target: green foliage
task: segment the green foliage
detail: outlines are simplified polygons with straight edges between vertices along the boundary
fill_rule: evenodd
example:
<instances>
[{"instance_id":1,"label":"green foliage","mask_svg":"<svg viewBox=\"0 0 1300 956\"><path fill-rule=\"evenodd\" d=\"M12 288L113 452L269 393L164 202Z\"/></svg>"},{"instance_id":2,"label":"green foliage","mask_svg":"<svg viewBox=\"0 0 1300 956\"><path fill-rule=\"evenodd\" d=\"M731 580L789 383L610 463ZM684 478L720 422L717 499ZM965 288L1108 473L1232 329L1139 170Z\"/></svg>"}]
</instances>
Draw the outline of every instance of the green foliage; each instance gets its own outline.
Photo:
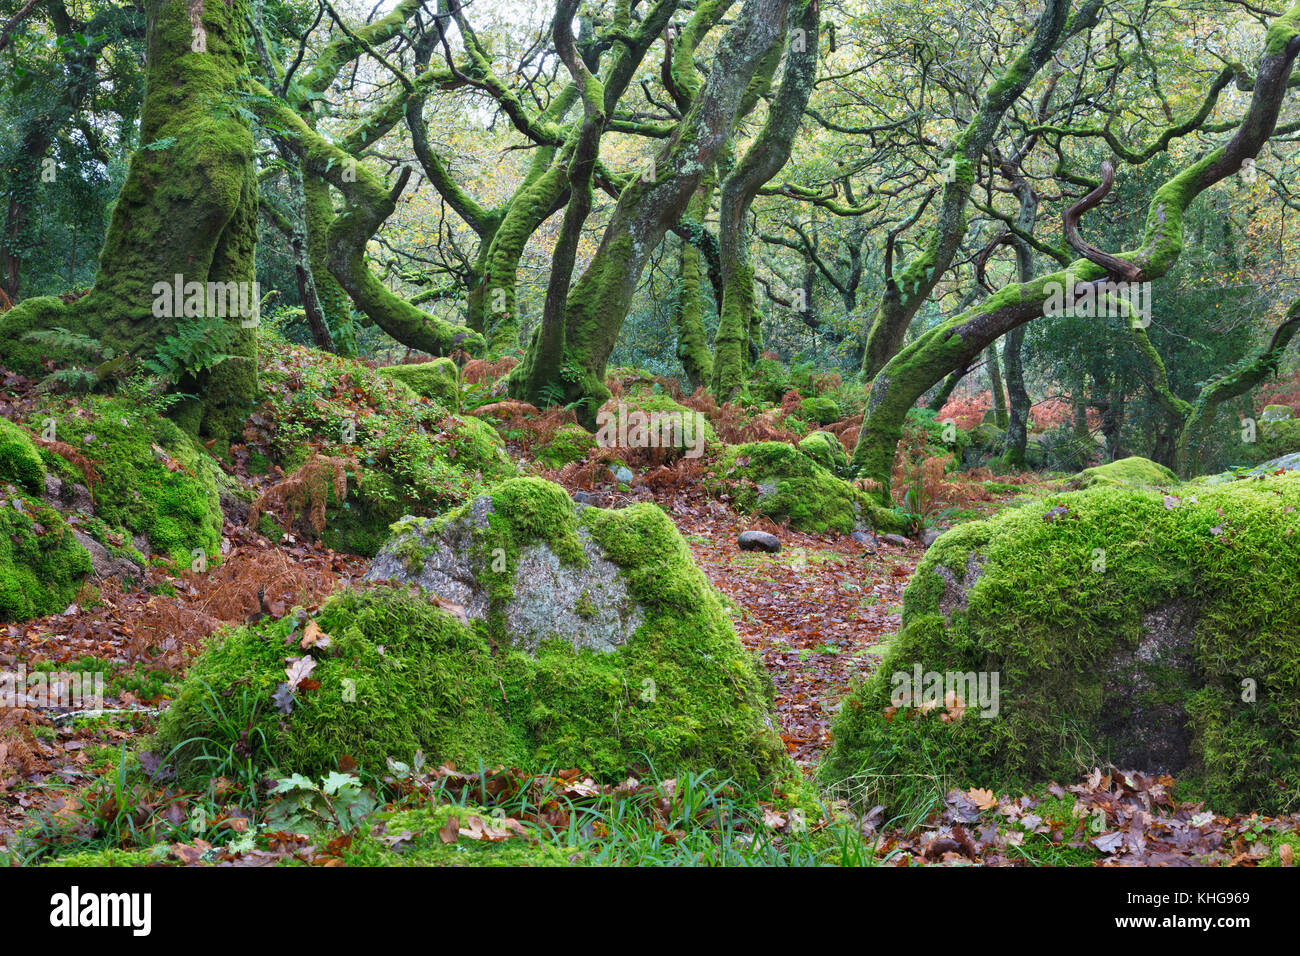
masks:
<instances>
[{"instance_id":1,"label":"green foliage","mask_svg":"<svg viewBox=\"0 0 1300 956\"><path fill-rule=\"evenodd\" d=\"M590 451L596 447L596 440L594 436L579 425L571 424L563 426L556 430L548 441L535 449L536 459L551 468L560 468L567 464L585 459Z\"/></svg>"},{"instance_id":2,"label":"green foliage","mask_svg":"<svg viewBox=\"0 0 1300 956\"><path fill-rule=\"evenodd\" d=\"M177 321L174 332L161 339L152 358L146 359L142 365L149 373L173 384L178 384L232 359L238 359L238 325L226 317L202 315Z\"/></svg>"},{"instance_id":3,"label":"green foliage","mask_svg":"<svg viewBox=\"0 0 1300 956\"><path fill-rule=\"evenodd\" d=\"M378 805L375 794L365 787L357 774L332 771L322 778L320 783L296 773L276 781L269 794L276 798L266 819L268 825L287 831L312 833L327 829L344 833L354 830Z\"/></svg>"}]
</instances>

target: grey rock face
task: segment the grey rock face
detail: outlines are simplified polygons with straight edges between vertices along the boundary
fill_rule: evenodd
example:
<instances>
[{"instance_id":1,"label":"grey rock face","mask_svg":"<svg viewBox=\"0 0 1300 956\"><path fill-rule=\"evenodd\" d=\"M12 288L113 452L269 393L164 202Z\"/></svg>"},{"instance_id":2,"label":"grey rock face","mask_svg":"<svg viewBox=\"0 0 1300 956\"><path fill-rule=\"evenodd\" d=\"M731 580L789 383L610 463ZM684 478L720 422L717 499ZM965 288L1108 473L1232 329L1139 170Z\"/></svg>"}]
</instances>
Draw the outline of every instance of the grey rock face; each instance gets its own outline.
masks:
<instances>
[{"instance_id":1,"label":"grey rock face","mask_svg":"<svg viewBox=\"0 0 1300 956\"><path fill-rule=\"evenodd\" d=\"M1254 475L1265 474L1271 474L1279 470L1289 471L1300 470L1300 452L1295 452L1263 463L1248 473Z\"/></svg>"},{"instance_id":2,"label":"grey rock face","mask_svg":"<svg viewBox=\"0 0 1300 956\"><path fill-rule=\"evenodd\" d=\"M93 499L90 492L84 485L66 482L53 472L47 472L45 479L45 496L51 507L61 512L80 511L89 515L94 515Z\"/></svg>"},{"instance_id":3,"label":"grey rock face","mask_svg":"<svg viewBox=\"0 0 1300 956\"><path fill-rule=\"evenodd\" d=\"M1204 677L1194 663L1195 611L1177 604L1152 610L1143 617L1142 635L1136 648L1116 655L1104 668L1106 705L1100 729L1116 764L1123 769L1135 768L1175 773L1185 768L1190 761L1191 732L1178 688L1189 690L1203 685Z\"/></svg>"},{"instance_id":4,"label":"grey rock face","mask_svg":"<svg viewBox=\"0 0 1300 956\"><path fill-rule=\"evenodd\" d=\"M563 639L580 649L608 652L629 641L644 620L644 611L628 591L627 583L618 566L606 558L602 550L583 528L577 531L586 559L585 566L565 564L545 543L535 542L521 549L514 572L511 598L501 609L507 638L516 646L533 654L544 639ZM403 528L382 547L364 576L366 580L419 585L444 600L461 606L469 619L485 618L490 606L486 572L503 557L486 551L474 537L488 527L488 516L494 511L491 497L475 498L468 515L438 530L436 520L407 520Z\"/></svg>"},{"instance_id":5,"label":"grey rock face","mask_svg":"<svg viewBox=\"0 0 1300 956\"><path fill-rule=\"evenodd\" d=\"M101 543L75 527L73 532L76 539L90 555L92 564L91 581L98 584L110 579L126 576L138 578L143 574L144 569L125 556L114 555Z\"/></svg>"},{"instance_id":6,"label":"grey rock face","mask_svg":"<svg viewBox=\"0 0 1300 956\"><path fill-rule=\"evenodd\" d=\"M738 544L741 550L752 551L756 550L771 553L778 553L782 547L779 537L766 532L752 530L741 533L738 538Z\"/></svg>"},{"instance_id":7,"label":"grey rock face","mask_svg":"<svg viewBox=\"0 0 1300 956\"><path fill-rule=\"evenodd\" d=\"M963 575L960 580L952 570L941 564L936 564L933 570L944 581L944 591L939 600L939 611L947 620L956 610L965 610L969 605L968 593L981 577L984 564L984 557L973 552L968 555Z\"/></svg>"}]
</instances>

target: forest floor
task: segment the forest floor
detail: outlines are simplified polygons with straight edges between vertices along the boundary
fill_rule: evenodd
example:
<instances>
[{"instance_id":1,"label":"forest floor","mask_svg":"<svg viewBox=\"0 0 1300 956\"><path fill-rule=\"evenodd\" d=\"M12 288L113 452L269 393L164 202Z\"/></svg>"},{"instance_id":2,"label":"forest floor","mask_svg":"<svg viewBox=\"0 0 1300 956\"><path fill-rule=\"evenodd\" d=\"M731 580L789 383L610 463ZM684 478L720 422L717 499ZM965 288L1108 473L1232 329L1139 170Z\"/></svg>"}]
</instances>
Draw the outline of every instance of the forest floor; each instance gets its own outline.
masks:
<instances>
[{"instance_id":1,"label":"forest floor","mask_svg":"<svg viewBox=\"0 0 1300 956\"><path fill-rule=\"evenodd\" d=\"M214 630L264 613L279 617L296 604L312 609L338 587L357 583L367 562L288 535L274 542L243 526L225 524L222 560L203 573L171 574L153 567L133 589L102 588L93 602L36 621L0 627L0 671L16 667L105 672L105 715L87 717L20 708L0 708L0 861L37 860L54 848L157 845L172 864L264 865L287 861L335 866L342 833L327 841L266 828L240 849L215 847L187 829L197 803L211 807L208 826L229 826L227 837L249 830L250 812L220 800L221 780L208 795L175 791L141 759L148 780L128 773L129 755L140 749L196 648ZM673 518L706 575L731 604L740 639L761 657L775 685L778 726L792 759L808 775L831 743L830 723L848 689L878 666L888 638L900 625L902 593L924 551L922 545L865 544L849 536L804 534L737 514L703 492L687 468L678 481L582 484L597 505L616 507L653 499ZM977 790L951 792L914 821L883 820L879 807L854 817L843 802L834 805L840 829L849 821L854 847L840 852L842 862L943 863L1258 864L1280 853L1289 862L1300 818L1223 817L1172 800L1170 779L1099 771L1066 787L1053 783L1040 794L999 795ZM786 818L760 799L746 804L751 834L723 838L706 827L688 834L654 817L677 781L658 781L635 788L657 797L647 803L655 851L647 851L644 833L614 847L609 828L586 828L587 845L606 843L587 858L605 862L746 862L815 862ZM775 554L739 551L737 535L754 527L778 535L783 547ZM565 776L568 791L596 801L620 799L624 792L577 783ZM443 789L465 777L441 767L428 777ZM965 513L974 517L1007 505L1006 496ZM525 791L538 779L500 770ZM253 488L266 480L235 470L236 477ZM830 826L830 813L812 829Z\"/></svg>"}]
</instances>

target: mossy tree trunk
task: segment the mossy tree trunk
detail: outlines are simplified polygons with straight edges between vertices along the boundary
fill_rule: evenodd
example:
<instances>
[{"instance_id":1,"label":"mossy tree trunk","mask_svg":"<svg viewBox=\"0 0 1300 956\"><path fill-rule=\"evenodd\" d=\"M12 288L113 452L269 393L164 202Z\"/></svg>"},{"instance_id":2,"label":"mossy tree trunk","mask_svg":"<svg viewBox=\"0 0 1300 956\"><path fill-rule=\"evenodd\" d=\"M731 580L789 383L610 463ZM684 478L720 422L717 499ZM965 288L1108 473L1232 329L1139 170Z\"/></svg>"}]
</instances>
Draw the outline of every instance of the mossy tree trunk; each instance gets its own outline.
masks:
<instances>
[{"instance_id":1,"label":"mossy tree trunk","mask_svg":"<svg viewBox=\"0 0 1300 956\"><path fill-rule=\"evenodd\" d=\"M1011 283L981 303L925 332L893 357L873 380L866 416L852 460L856 475L875 480L881 502L889 502L892 463L906 413L922 395L954 369L961 368L1008 331L1041 316L1051 294L1070 285L1109 279L1108 269L1085 257L1058 271L1024 283ZM1154 281L1166 273L1182 252L1184 212L1200 193L1237 172L1245 160L1254 158L1273 134L1300 43L1300 3L1270 24L1249 106L1233 137L1221 147L1211 150L1166 181L1152 196L1141 245L1117 258L1137 269L1137 281Z\"/></svg>"},{"instance_id":2,"label":"mossy tree trunk","mask_svg":"<svg viewBox=\"0 0 1300 956\"><path fill-rule=\"evenodd\" d=\"M1001 372L1001 362L995 342L985 350L985 364L987 368L993 405L994 423L1001 429L1006 429L1009 424L1006 399Z\"/></svg>"},{"instance_id":3,"label":"mossy tree trunk","mask_svg":"<svg viewBox=\"0 0 1300 956\"><path fill-rule=\"evenodd\" d=\"M679 271L680 283L674 317L677 339L677 354L692 391L708 385L712 372L713 360L704 323L705 303L705 270L700 250L689 241L682 239L679 254ZM702 224L707 216L714 184L707 179L687 206L685 218Z\"/></svg>"},{"instance_id":4,"label":"mossy tree trunk","mask_svg":"<svg viewBox=\"0 0 1300 956\"><path fill-rule=\"evenodd\" d=\"M719 235L721 243L723 293L715 350L712 390L718 401L729 401L744 386L752 344L761 350L761 328L755 302L754 277L745 220L757 192L787 163L816 75L820 13L818 0L810 0L792 11L781 84L769 108L766 123L737 166L727 176L721 190Z\"/></svg>"},{"instance_id":5,"label":"mossy tree trunk","mask_svg":"<svg viewBox=\"0 0 1300 956\"><path fill-rule=\"evenodd\" d=\"M155 285L181 275L185 282L254 284L257 199L251 130L234 109L230 96L245 82L248 0L146 0L147 70L140 129L142 148L135 154L108 228L94 285L88 295L63 308L57 299L36 299L7 313L0 324L0 339L7 354L33 351L21 341L25 330L60 326L96 337L119 351L149 357L184 319L154 315ZM187 428L223 438L238 433L256 390L255 334L238 315L224 319L234 324L230 359L203 373L188 389L201 397L180 407L177 415Z\"/></svg>"},{"instance_id":6,"label":"mossy tree trunk","mask_svg":"<svg viewBox=\"0 0 1300 956\"><path fill-rule=\"evenodd\" d=\"M747 0L720 42L708 81L657 157L652 170L626 184L591 262L568 292L565 306L563 359L542 361L542 345L535 338L523 363L510 376L511 395L530 400L558 399L579 403L579 418L591 426L597 409L610 394L604 383L604 370L644 267L666 232L677 222L726 142L753 74L779 35L784 32L789 0Z\"/></svg>"}]
</instances>

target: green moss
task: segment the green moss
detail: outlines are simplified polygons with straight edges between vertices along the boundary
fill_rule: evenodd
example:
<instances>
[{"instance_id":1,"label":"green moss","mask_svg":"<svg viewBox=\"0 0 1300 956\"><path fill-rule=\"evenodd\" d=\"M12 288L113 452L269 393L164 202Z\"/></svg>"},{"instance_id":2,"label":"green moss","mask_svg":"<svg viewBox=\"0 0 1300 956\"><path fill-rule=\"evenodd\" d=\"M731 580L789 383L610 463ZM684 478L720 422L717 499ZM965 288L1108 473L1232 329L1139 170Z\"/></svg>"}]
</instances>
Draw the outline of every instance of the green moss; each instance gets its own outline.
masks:
<instances>
[{"instance_id":1,"label":"green moss","mask_svg":"<svg viewBox=\"0 0 1300 956\"><path fill-rule=\"evenodd\" d=\"M804 454L835 475L844 476L848 468L848 455L836 436L830 432L816 431L800 441L797 447Z\"/></svg>"},{"instance_id":2,"label":"green moss","mask_svg":"<svg viewBox=\"0 0 1300 956\"><path fill-rule=\"evenodd\" d=\"M0 490L0 622L17 622L61 611L71 603L92 568L89 554L76 540L71 530L58 513L40 501Z\"/></svg>"},{"instance_id":3,"label":"green moss","mask_svg":"<svg viewBox=\"0 0 1300 956\"><path fill-rule=\"evenodd\" d=\"M154 551L181 565L188 566L196 549L212 557L219 553L222 515L214 461L174 424L152 412L116 398L95 396L76 401L57 402L35 412L32 426L53 417L58 438L89 459L100 479L92 488L97 516L107 525L147 536Z\"/></svg>"},{"instance_id":4,"label":"green moss","mask_svg":"<svg viewBox=\"0 0 1300 956\"><path fill-rule=\"evenodd\" d=\"M1300 474L1216 486L1181 486L1167 496L1159 491L1106 486L1054 496L949 531L928 551L904 594L903 624L878 672L849 696L833 729L835 743L820 772L828 784L868 784L887 805L908 804L923 789L953 785L1015 790L1043 780L1075 776L1157 731L1132 716L1147 708L1166 708L1160 721L1185 737L1188 757L1178 776L1185 790L1221 811L1295 809L1300 783L1300 562ZM969 713L951 724L913 710L889 715L893 674L922 671L1000 674L1000 710L989 719ZM1127 701L1114 696L1130 672L1143 688ZM1186 656L1185 663L1171 664L1172 653Z\"/></svg>"},{"instance_id":5,"label":"green moss","mask_svg":"<svg viewBox=\"0 0 1300 956\"><path fill-rule=\"evenodd\" d=\"M449 358L440 358L428 362L390 366L377 369L377 373L405 384L418 394L434 401L453 412L460 411L460 395L459 372L454 362Z\"/></svg>"},{"instance_id":6,"label":"green moss","mask_svg":"<svg viewBox=\"0 0 1300 956\"><path fill-rule=\"evenodd\" d=\"M152 849L130 850L115 848L105 848L67 854L55 857L41 865L58 868L74 867L81 868L126 867L157 865L179 865L179 861L168 859L167 849L164 844L156 851Z\"/></svg>"},{"instance_id":7,"label":"green moss","mask_svg":"<svg viewBox=\"0 0 1300 956\"><path fill-rule=\"evenodd\" d=\"M737 446L727 446L712 467L705 486L711 493L729 493L734 504L743 511L766 515L777 520L788 520L791 527L803 531L849 533L859 526L872 525L882 530L895 531L898 522L887 510L877 507L869 497L794 447L780 442L758 442Z\"/></svg>"},{"instance_id":8,"label":"green moss","mask_svg":"<svg viewBox=\"0 0 1300 956\"><path fill-rule=\"evenodd\" d=\"M551 843L541 841L543 837L535 826L526 822L521 824L531 837L514 836L497 842L462 837L449 845L438 835L452 816L458 817L460 828L467 828L470 816L478 816L487 827L499 828L490 810L474 805L460 806L444 804L377 814L368 820L352 843L341 855L347 866L570 866L570 855Z\"/></svg>"},{"instance_id":9,"label":"green moss","mask_svg":"<svg viewBox=\"0 0 1300 956\"><path fill-rule=\"evenodd\" d=\"M840 406L834 399L825 396L813 397L800 402L800 409L801 417L821 425L827 425L840 420L842 413Z\"/></svg>"},{"instance_id":10,"label":"green moss","mask_svg":"<svg viewBox=\"0 0 1300 956\"><path fill-rule=\"evenodd\" d=\"M290 715L277 714L271 698L282 681L295 617L246 627L218 639L195 661L174 702L160 722L157 747L178 749L182 773L203 773L198 756L235 746L246 728L257 763L314 775L326 772L346 753L368 768L383 768L386 756L408 761L419 748L433 761L462 765L576 766L610 781L649 761L660 772L710 769L740 781L757 782L785 765L782 744L768 727L772 687L761 668L739 643L726 612L666 514L648 503L616 511L589 508L576 513L563 488L538 479L514 479L495 488L489 525L473 535L491 605L486 618L468 627L415 593L387 588L337 594L324 605L315 620L334 641L311 675L320 687L300 693ZM630 641L609 653L576 650L566 641L543 642L534 658L506 641L500 609L510 596L513 571L522 546L544 540L566 564L585 560L578 530L582 528L620 569L645 618ZM466 517L455 511L438 523Z\"/></svg>"},{"instance_id":11,"label":"green moss","mask_svg":"<svg viewBox=\"0 0 1300 956\"><path fill-rule=\"evenodd\" d=\"M11 481L32 494L43 495L46 470L38 451L26 433L8 420L0 417L0 481Z\"/></svg>"},{"instance_id":12,"label":"green moss","mask_svg":"<svg viewBox=\"0 0 1300 956\"><path fill-rule=\"evenodd\" d=\"M1082 489L1096 486L1113 487L1167 487L1178 483L1178 478L1170 469L1142 457L1133 456L1084 470L1071 480L1071 486Z\"/></svg>"},{"instance_id":13,"label":"green moss","mask_svg":"<svg viewBox=\"0 0 1300 956\"><path fill-rule=\"evenodd\" d=\"M559 468L566 464L585 459L590 451L597 446L596 437L579 425L572 424L563 426L557 430L546 444L537 449L536 454L538 461L551 468Z\"/></svg>"}]
</instances>

